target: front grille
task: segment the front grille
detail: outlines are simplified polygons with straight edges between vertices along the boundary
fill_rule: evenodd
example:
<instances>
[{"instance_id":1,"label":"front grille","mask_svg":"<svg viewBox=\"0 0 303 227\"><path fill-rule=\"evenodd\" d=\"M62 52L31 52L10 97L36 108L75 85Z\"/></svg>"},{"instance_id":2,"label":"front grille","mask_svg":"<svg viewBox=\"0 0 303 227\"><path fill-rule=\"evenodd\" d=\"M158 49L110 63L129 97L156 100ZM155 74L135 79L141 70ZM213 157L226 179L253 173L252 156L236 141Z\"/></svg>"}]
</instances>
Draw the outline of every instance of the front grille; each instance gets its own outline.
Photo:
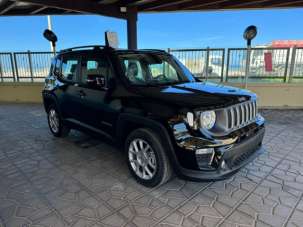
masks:
<instances>
[{"instance_id":1,"label":"front grille","mask_svg":"<svg viewBox=\"0 0 303 227\"><path fill-rule=\"evenodd\" d=\"M227 108L227 117L228 129L229 131L237 129L249 124L250 123L254 120L257 114L257 108L256 101L248 101L246 102L240 103Z\"/></svg>"}]
</instances>

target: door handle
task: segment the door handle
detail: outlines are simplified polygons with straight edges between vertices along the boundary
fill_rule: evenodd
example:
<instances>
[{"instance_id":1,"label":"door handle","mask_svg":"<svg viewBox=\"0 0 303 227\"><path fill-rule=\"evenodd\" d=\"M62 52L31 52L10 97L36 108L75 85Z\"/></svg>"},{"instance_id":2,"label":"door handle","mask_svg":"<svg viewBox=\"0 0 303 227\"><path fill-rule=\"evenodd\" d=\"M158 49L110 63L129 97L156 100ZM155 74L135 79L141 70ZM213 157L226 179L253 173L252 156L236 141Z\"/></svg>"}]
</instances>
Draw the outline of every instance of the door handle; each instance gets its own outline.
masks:
<instances>
[{"instance_id":1,"label":"door handle","mask_svg":"<svg viewBox=\"0 0 303 227\"><path fill-rule=\"evenodd\" d=\"M79 91L79 95L82 99L83 98L86 96L86 93L82 90Z\"/></svg>"}]
</instances>

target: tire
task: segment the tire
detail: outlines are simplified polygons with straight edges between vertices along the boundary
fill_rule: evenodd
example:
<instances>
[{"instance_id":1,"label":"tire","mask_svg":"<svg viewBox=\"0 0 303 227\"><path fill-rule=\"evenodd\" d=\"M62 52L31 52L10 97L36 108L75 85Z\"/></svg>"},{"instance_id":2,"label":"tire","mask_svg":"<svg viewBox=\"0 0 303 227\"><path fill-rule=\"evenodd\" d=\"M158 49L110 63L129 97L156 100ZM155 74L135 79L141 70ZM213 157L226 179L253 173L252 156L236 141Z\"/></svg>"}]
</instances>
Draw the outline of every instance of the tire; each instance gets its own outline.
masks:
<instances>
[{"instance_id":1,"label":"tire","mask_svg":"<svg viewBox=\"0 0 303 227\"><path fill-rule=\"evenodd\" d=\"M164 184L171 178L172 174L172 170L170 162L167 156L166 152L158 135L151 130L145 128L141 128L132 132L127 138L125 142L125 150L128 167L132 175L136 180L139 183L147 187L153 187ZM140 170L145 173L139 174ZM136 150L135 144L137 144L137 152ZM145 154L141 154L145 151ZM148 145L150 148L149 150Z\"/></svg>"},{"instance_id":2,"label":"tire","mask_svg":"<svg viewBox=\"0 0 303 227\"><path fill-rule=\"evenodd\" d=\"M56 137L65 137L69 134L70 130L70 128L63 124L62 118L56 106L57 105L50 105L47 112L47 116L49 128L52 134ZM56 126L53 125L56 124ZM56 121L55 119L56 117ZM55 121L57 122L54 122Z\"/></svg>"}]
</instances>

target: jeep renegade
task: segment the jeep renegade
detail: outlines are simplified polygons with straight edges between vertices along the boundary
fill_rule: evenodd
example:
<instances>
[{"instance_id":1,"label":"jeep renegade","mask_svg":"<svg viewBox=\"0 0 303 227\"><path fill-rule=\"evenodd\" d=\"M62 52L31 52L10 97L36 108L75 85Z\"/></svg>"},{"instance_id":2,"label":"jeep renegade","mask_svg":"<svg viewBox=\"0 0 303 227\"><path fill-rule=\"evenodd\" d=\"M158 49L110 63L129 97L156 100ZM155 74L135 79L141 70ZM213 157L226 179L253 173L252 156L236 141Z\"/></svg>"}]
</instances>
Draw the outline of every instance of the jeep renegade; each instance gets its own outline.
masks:
<instances>
[{"instance_id":1,"label":"jeep renegade","mask_svg":"<svg viewBox=\"0 0 303 227\"><path fill-rule=\"evenodd\" d=\"M257 98L255 94L247 90L201 81L193 76L191 72L178 60L173 56L161 50L119 50L104 46L88 46L68 49L62 51L56 55L52 62L50 72L45 81L43 92L44 107L47 113L49 127L52 134L57 137L66 136L71 128L94 132L123 145L128 166L131 173L138 182L146 186L151 187L164 183L169 180L173 172L184 178L194 180L217 180L226 178L254 159L262 151L261 146L265 130L264 125L264 119L257 111Z\"/></svg>"}]
</instances>

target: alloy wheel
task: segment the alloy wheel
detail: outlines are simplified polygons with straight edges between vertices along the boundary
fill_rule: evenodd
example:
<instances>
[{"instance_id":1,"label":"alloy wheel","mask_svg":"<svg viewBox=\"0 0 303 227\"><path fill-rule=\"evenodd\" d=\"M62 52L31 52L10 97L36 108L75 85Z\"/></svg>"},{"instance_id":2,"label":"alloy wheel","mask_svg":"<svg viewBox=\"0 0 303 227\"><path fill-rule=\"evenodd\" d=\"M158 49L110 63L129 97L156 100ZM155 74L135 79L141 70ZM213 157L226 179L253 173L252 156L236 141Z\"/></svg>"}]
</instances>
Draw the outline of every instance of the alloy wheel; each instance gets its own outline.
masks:
<instances>
[{"instance_id":1,"label":"alloy wheel","mask_svg":"<svg viewBox=\"0 0 303 227\"><path fill-rule=\"evenodd\" d=\"M51 129L54 133L58 133L59 131L59 118L57 113L56 110L52 109L49 112L48 116L49 120L49 124Z\"/></svg>"},{"instance_id":2,"label":"alloy wheel","mask_svg":"<svg viewBox=\"0 0 303 227\"><path fill-rule=\"evenodd\" d=\"M129 161L132 168L136 175L142 179L146 180L150 180L151 179L155 176L157 169L156 157L154 152L151 146L145 140L141 139L135 139L129 144L128 155Z\"/></svg>"}]
</instances>

